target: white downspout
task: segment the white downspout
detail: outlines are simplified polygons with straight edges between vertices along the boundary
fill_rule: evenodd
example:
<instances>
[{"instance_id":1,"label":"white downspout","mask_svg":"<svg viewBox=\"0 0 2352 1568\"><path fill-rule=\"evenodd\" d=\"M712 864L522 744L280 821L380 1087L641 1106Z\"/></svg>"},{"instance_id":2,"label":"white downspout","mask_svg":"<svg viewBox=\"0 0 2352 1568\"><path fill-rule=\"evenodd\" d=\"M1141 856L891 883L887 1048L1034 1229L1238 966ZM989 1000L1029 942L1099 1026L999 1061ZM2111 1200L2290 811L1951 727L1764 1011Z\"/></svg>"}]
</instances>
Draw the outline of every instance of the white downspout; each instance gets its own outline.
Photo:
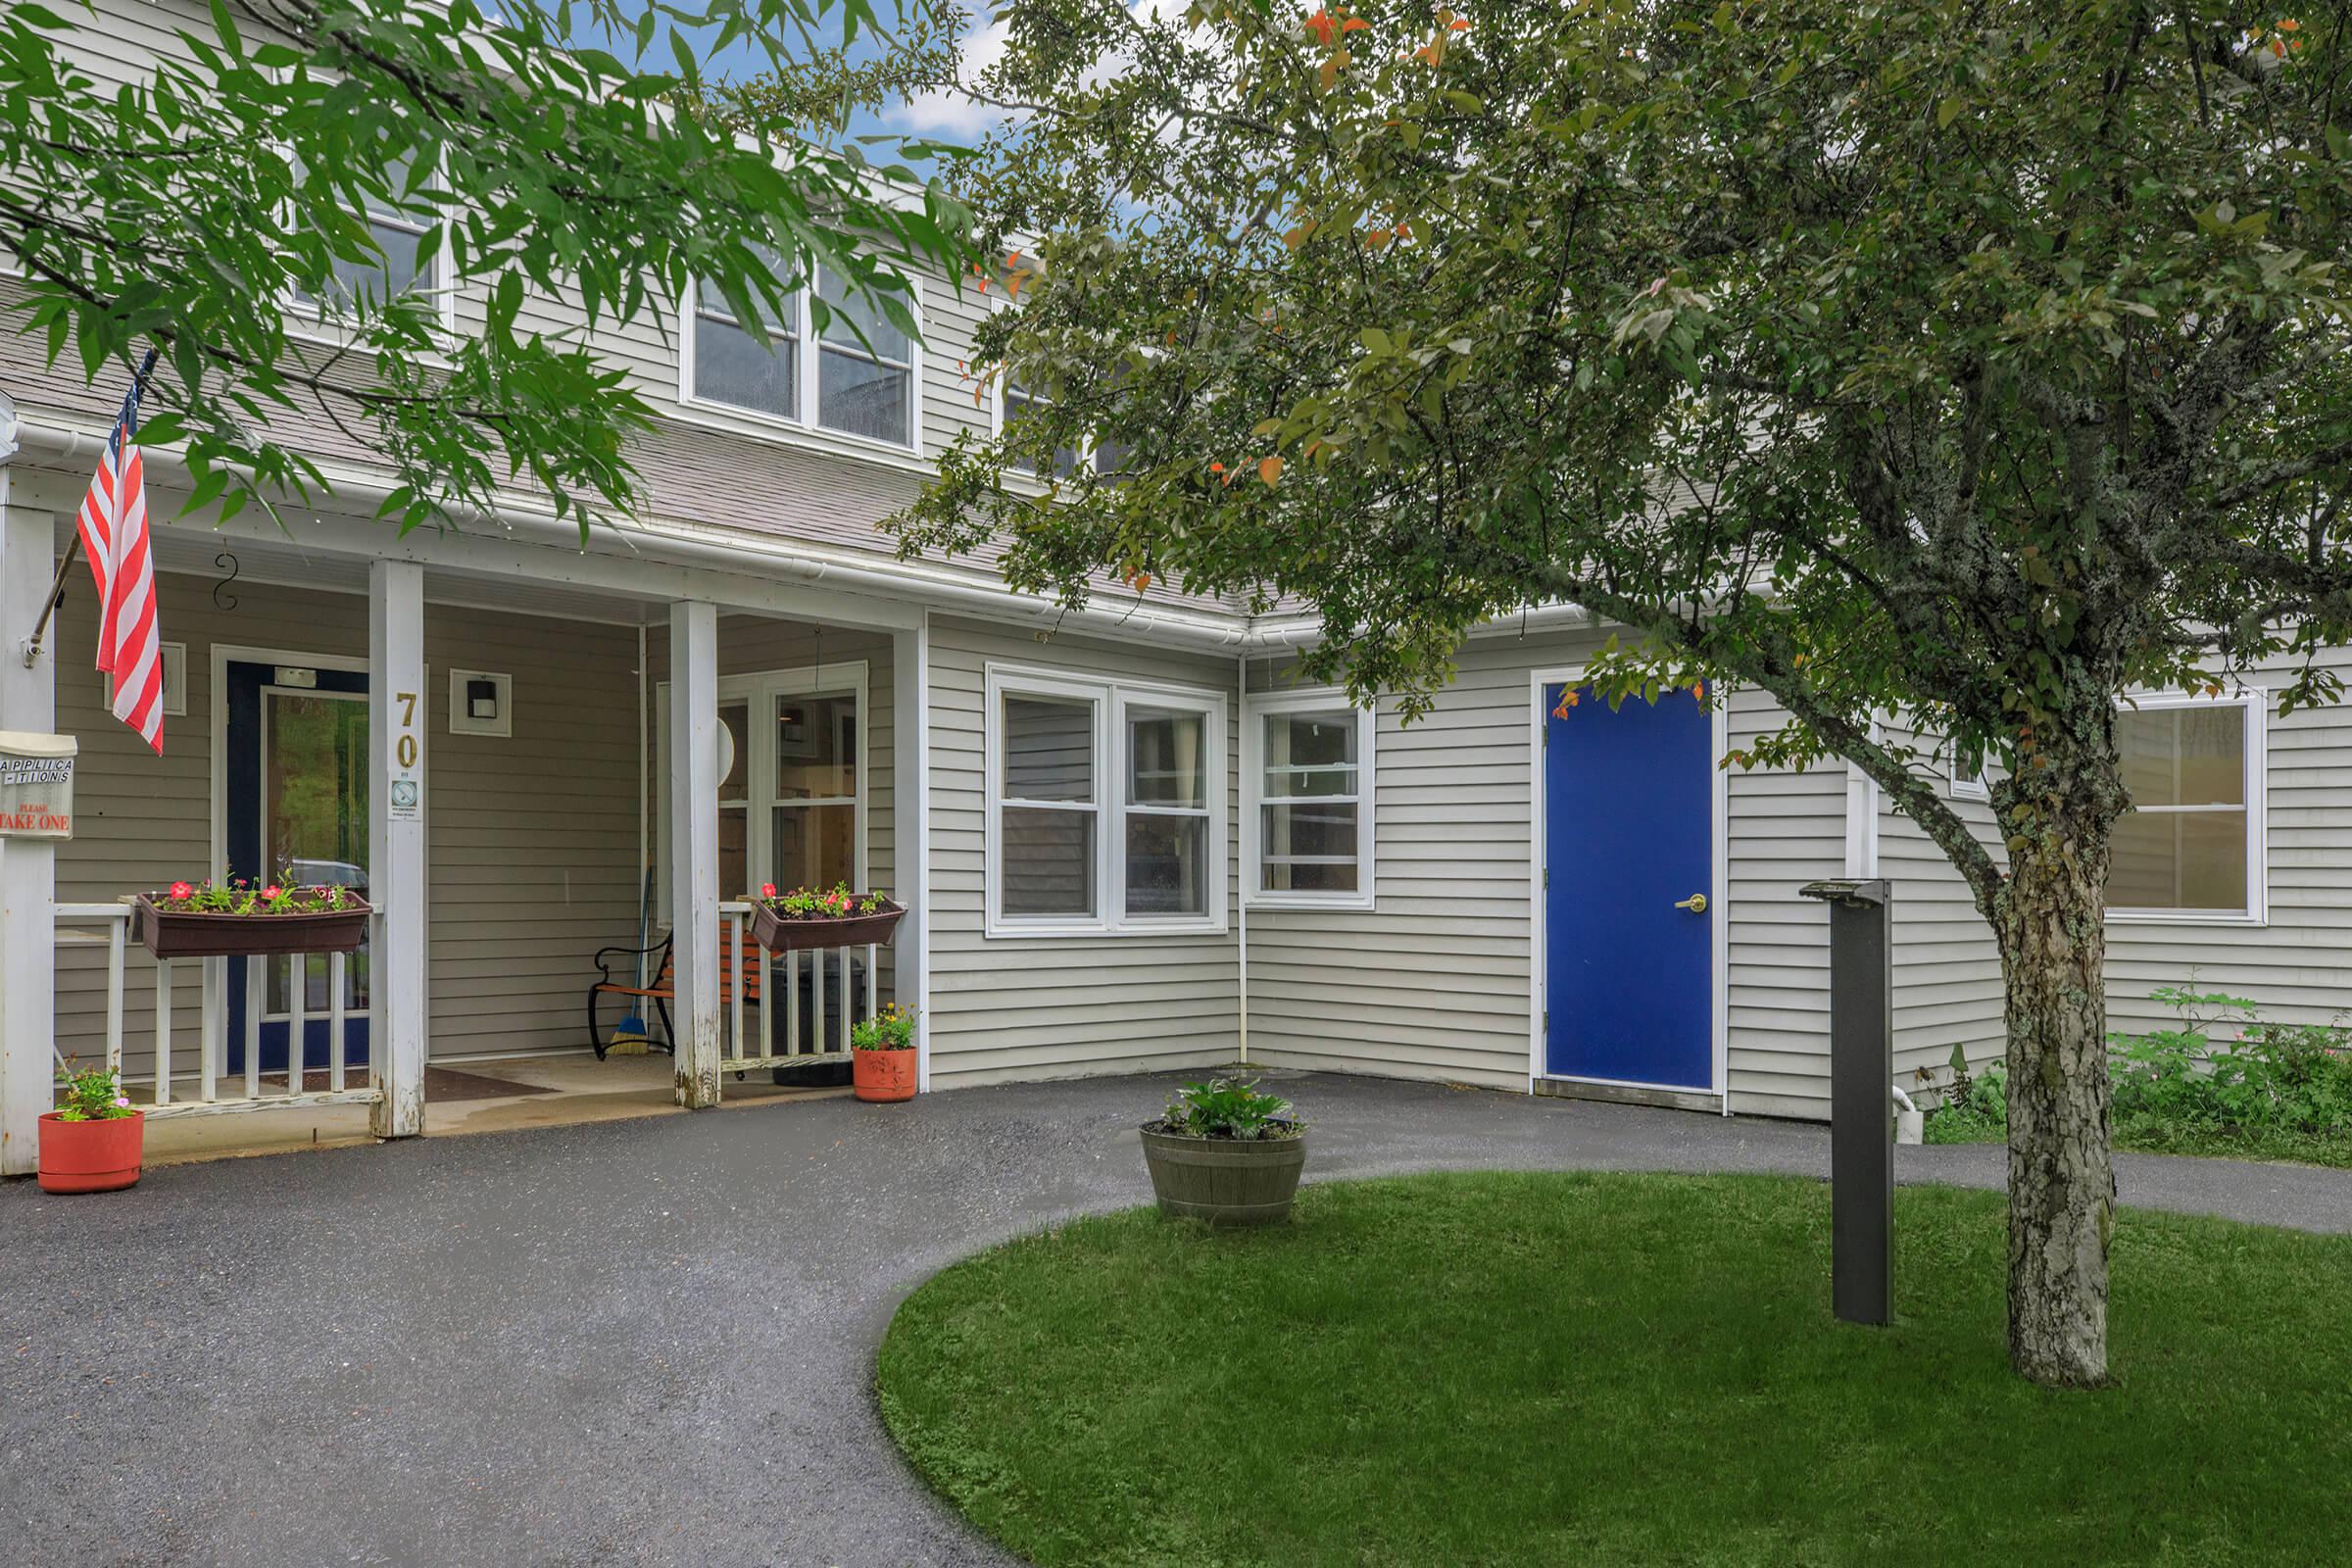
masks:
<instances>
[{"instance_id":1,"label":"white downspout","mask_svg":"<svg viewBox=\"0 0 2352 1568\"><path fill-rule=\"evenodd\" d=\"M650 921L651 899L647 881L650 864L650 788L651 772L649 704L648 629L641 619L636 629L636 662L637 714L638 858L635 865L634 886L639 922L632 944L644 946ZM645 987L648 955L641 953L636 957L636 985Z\"/></svg>"},{"instance_id":2,"label":"white downspout","mask_svg":"<svg viewBox=\"0 0 2352 1568\"><path fill-rule=\"evenodd\" d=\"M1238 889L1238 982L1237 987L1239 1062L1246 1068L1249 1062L1249 956L1248 933L1249 888L1246 884ZM1246 652L1238 658L1237 694L1241 723L1246 726L1250 720L1245 707L1249 688L1249 657ZM1240 867L1241 878L1247 879L1254 875L1253 867L1243 863ZM1244 780L1244 801L1248 800L1249 784Z\"/></svg>"}]
</instances>

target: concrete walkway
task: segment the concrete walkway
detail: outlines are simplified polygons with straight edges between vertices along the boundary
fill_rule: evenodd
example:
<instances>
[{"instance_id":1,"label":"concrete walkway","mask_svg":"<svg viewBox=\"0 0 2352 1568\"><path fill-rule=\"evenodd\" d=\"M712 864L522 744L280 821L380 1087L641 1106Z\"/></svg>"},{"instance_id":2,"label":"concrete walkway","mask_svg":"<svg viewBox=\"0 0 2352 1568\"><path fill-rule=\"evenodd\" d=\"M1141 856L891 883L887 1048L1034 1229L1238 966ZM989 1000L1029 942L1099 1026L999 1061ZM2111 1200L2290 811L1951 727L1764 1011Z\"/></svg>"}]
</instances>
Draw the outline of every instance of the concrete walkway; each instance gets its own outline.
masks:
<instances>
[{"instance_id":1,"label":"concrete walkway","mask_svg":"<svg viewBox=\"0 0 2352 1568\"><path fill-rule=\"evenodd\" d=\"M897 1299L945 1262L1060 1216L1148 1199L1134 1128L1163 1102L1170 1079L1126 1078L960 1092L883 1108L839 1100L170 1167L114 1199L51 1199L24 1181L0 1190L0 1539L13 1565L671 1564L803 1567L1000 1563L896 1461L873 1404L870 1358ZM1321 1178L1477 1165L1823 1173L1827 1139L1817 1128L1316 1075L1284 1082L1314 1125L1310 1171ZM2125 1202L2352 1232L2352 1173L2124 1156ZM1903 1150L1904 1179L1996 1186L1997 1149Z\"/></svg>"}]
</instances>

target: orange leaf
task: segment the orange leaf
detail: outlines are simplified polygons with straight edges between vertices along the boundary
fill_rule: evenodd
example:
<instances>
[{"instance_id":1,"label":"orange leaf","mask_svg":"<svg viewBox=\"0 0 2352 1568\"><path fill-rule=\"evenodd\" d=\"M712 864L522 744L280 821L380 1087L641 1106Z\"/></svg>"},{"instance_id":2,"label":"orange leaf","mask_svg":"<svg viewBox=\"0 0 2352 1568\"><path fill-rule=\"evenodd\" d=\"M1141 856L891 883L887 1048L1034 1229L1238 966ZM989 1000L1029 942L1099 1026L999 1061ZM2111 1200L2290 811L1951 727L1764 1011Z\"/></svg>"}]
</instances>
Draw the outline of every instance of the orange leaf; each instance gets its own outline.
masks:
<instances>
[{"instance_id":1,"label":"orange leaf","mask_svg":"<svg viewBox=\"0 0 2352 1568\"><path fill-rule=\"evenodd\" d=\"M1470 24L1467 20L1456 19L1448 24L1448 29L1454 31L1462 31L1469 29Z\"/></svg>"},{"instance_id":2,"label":"orange leaf","mask_svg":"<svg viewBox=\"0 0 2352 1568\"><path fill-rule=\"evenodd\" d=\"M1213 473L1221 474L1225 472L1225 466L1220 462L1212 462L1209 467L1209 471Z\"/></svg>"},{"instance_id":3,"label":"orange leaf","mask_svg":"<svg viewBox=\"0 0 2352 1568\"><path fill-rule=\"evenodd\" d=\"M1409 237L1412 231L1408 222L1400 220L1395 226L1395 232L1397 237L1402 238Z\"/></svg>"},{"instance_id":4,"label":"orange leaf","mask_svg":"<svg viewBox=\"0 0 2352 1568\"><path fill-rule=\"evenodd\" d=\"M1365 20L1358 18L1349 18L1343 23L1340 29L1343 34L1356 30L1368 30L1371 24Z\"/></svg>"},{"instance_id":5,"label":"orange leaf","mask_svg":"<svg viewBox=\"0 0 2352 1568\"><path fill-rule=\"evenodd\" d=\"M1338 25L1327 10L1319 10L1304 22L1305 30L1312 35L1327 49L1333 44Z\"/></svg>"},{"instance_id":6,"label":"orange leaf","mask_svg":"<svg viewBox=\"0 0 2352 1568\"><path fill-rule=\"evenodd\" d=\"M1691 693L1695 699L1703 701L1706 694L1704 680L1693 683L1690 689Z\"/></svg>"},{"instance_id":7,"label":"orange leaf","mask_svg":"<svg viewBox=\"0 0 2352 1568\"><path fill-rule=\"evenodd\" d=\"M1278 456L1268 456L1258 464L1258 475L1269 488L1276 485L1284 469L1284 460Z\"/></svg>"}]
</instances>

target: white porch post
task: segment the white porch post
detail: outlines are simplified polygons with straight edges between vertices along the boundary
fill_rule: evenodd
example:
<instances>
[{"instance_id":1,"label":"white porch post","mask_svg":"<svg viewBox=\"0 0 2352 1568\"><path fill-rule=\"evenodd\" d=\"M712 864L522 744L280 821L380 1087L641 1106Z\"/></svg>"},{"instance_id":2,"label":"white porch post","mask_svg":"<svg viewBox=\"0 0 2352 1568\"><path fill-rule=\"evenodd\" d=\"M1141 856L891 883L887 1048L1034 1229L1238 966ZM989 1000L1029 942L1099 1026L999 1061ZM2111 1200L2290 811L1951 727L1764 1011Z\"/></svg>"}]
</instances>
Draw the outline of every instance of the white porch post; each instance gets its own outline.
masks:
<instances>
[{"instance_id":1,"label":"white porch post","mask_svg":"<svg viewBox=\"0 0 2352 1568\"><path fill-rule=\"evenodd\" d=\"M46 840L15 838L0 842L0 1174L28 1174L37 1168L38 1116L53 1106L55 844ZM54 627L40 658L27 669L21 652L41 612L55 568L53 516L13 504L8 469L0 466L0 729L53 733L56 655Z\"/></svg>"},{"instance_id":2,"label":"white porch post","mask_svg":"<svg viewBox=\"0 0 2352 1568\"><path fill-rule=\"evenodd\" d=\"M678 601L669 610L670 709L667 767L671 853L670 897L674 965L674 1063L676 1102L692 1108L718 1104L720 1047L716 606L708 602Z\"/></svg>"},{"instance_id":3,"label":"white porch post","mask_svg":"<svg viewBox=\"0 0 2352 1568\"><path fill-rule=\"evenodd\" d=\"M908 910L901 922L894 947L895 1001L916 1012L917 1088L928 1092L931 1078L928 928L929 882L928 614L919 626L893 633L894 808L894 860L898 885L893 891Z\"/></svg>"},{"instance_id":4,"label":"white porch post","mask_svg":"<svg viewBox=\"0 0 2352 1568\"><path fill-rule=\"evenodd\" d=\"M369 1045L372 1076L383 1092L371 1109L371 1131L380 1138L412 1137L423 1132L423 1077L427 1044L425 760L429 708L423 654L422 568L415 563L376 560L369 567L369 891L381 913L375 918L369 981L373 1015Z\"/></svg>"}]
</instances>

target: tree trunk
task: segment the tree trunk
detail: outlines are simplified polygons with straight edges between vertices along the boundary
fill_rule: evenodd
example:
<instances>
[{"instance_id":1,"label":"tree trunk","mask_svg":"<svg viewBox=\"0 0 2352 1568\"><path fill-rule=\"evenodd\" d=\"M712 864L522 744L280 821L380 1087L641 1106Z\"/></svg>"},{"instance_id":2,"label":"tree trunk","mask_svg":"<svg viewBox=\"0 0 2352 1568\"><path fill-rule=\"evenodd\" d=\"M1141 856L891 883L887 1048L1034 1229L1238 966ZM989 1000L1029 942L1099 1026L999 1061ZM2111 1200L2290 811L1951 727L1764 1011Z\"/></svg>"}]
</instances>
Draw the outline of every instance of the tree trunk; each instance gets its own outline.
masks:
<instances>
[{"instance_id":1,"label":"tree trunk","mask_svg":"<svg viewBox=\"0 0 2352 1568\"><path fill-rule=\"evenodd\" d=\"M2006 993L2009 1230L2009 1348L2014 1369L2049 1387L2090 1387L2107 1378L2106 1316L2114 1199L2103 975L2104 899L2112 809L2081 806L2049 812L2012 848L2010 871L1996 917ZM2095 787L2081 793L2103 798L2112 792Z\"/></svg>"}]
</instances>

